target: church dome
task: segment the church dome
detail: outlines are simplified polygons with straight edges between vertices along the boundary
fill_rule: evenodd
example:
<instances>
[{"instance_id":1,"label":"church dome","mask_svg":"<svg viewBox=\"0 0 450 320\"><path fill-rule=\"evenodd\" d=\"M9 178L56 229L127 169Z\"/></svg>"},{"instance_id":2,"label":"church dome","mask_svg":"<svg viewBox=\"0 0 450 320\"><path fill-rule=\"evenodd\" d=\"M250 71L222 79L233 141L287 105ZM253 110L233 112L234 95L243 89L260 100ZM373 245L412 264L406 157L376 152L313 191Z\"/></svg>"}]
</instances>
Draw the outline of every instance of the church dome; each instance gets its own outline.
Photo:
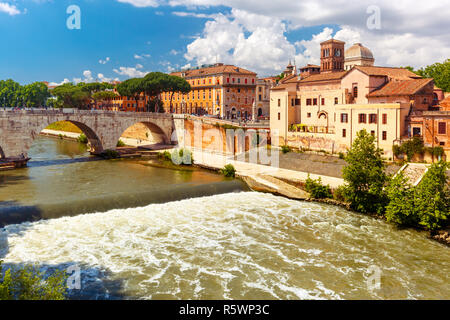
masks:
<instances>
[{"instance_id":1,"label":"church dome","mask_svg":"<svg viewBox=\"0 0 450 320\"><path fill-rule=\"evenodd\" d=\"M361 43L356 43L347 50L346 49L345 55L345 59L374 59L372 52L368 48L364 47Z\"/></svg>"}]
</instances>

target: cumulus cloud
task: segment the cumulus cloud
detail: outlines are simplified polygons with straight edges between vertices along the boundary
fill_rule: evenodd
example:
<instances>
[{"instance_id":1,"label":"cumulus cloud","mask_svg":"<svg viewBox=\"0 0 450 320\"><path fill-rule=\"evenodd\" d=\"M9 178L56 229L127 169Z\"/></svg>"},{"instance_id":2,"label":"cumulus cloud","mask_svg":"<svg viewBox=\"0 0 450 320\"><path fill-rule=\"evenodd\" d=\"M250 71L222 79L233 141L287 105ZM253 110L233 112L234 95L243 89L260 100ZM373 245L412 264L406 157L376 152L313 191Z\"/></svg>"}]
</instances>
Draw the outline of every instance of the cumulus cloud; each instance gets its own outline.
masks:
<instances>
[{"instance_id":1,"label":"cumulus cloud","mask_svg":"<svg viewBox=\"0 0 450 320\"><path fill-rule=\"evenodd\" d=\"M348 47L357 41L373 50L377 65L398 66L410 65L416 68L439 61L443 61L450 56L450 38L446 30L450 30L450 7L445 1L437 0L418 1L362 0L349 4L348 0L304 0L300 1L284 0L169 0L165 1L125 0L117 0L139 7L168 5L176 8L175 15L207 19L202 33L196 37L187 45L185 57L188 63L192 65L219 62L237 64L257 72L261 75L273 74L282 71L289 59L295 58L298 66L308 63L319 64L319 43L332 37L345 41ZM288 41L286 37L290 32L305 27L327 25L337 25L333 28L324 28L309 38ZM366 22L375 13L369 9L374 6L380 13L380 29L369 29ZM224 7L231 8L231 14L211 13L216 8L222 12ZM201 12L203 8L210 8L207 14ZM182 11L182 6L188 10Z\"/></svg>"},{"instance_id":2,"label":"cumulus cloud","mask_svg":"<svg viewBox=\"0 0 450 320\"><path fill-rule=\"evenodd\" d=\"M149 58L152 56L149 54L144 54L138 55L140 54L135 54L134 57L136 59L142 59Z\"/></svg>"},{"instance_id":3,"label":"cumulus cloud","mask_svg":"<svg viewBox=\"0 0 450 320\"><path fill-rule=\"evenodd\" d=\"M142 71L137 69L139 68L135 67L119 67L119 69L113 69L114 72L120 75L125 76L129 78L142 77L143 77L149 72Z\"/></svg>"},{"instance_id":4,"label":"cumulus cloud","mask_svg":"<svg viewBox=\"0 0 450 320\"><path fill-rule=\"evenodd\" d=\"M19 9L14 5L8 3L2 2L0 2L0 12L3 12L8 14L12 16L17 15L21 13Z\"/></svg>"}]
</instances>

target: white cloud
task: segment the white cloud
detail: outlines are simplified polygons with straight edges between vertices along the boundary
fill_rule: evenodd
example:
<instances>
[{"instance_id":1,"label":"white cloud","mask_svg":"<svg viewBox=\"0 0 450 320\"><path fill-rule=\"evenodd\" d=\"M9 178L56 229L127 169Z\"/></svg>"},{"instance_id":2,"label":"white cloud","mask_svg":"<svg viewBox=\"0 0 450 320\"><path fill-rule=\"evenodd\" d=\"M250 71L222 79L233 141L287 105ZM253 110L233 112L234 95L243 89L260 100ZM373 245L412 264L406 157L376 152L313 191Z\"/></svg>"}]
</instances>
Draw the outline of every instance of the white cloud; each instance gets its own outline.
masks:
<instances>
[{"instance_id":1,"label":"white cloud","mask_svg":"<svg viewBox=\"0 0 450 320\"><path fill-rule=\"evenodd\" d=\"M120 75L130 77L128 78L143 77L149 72L140 71L135 67L119 67L119 69L113 69L114 72Z\"/></svg>"},{"instance_id":2,"label":"white cloud","mask_svg":"<svg viewBox=\"0 0 450 320\"><path fill-rule=\"evenodd\" d=\"M3 12L8 14L12 16L17 15L21 13L20 10L18 10L16 6L8 3L2 2L0 2L0 12Z\"/></svg>"},{"instance_id":3,"label":"white cloud","mask_svg":"<svg viewBox=\"0 0 450 320\"><path fill-rule=\"evenodd\" d=\"M100 59L99 62L99 63L104 65L105 64L109 62L110 61L110 57L106 57L104 60Z\"/></svg>"},{"instance_id":4,"label":"white cloud","mask_svg":"<svg viewBox=\"0 0 450 320\"><path fill-rule=\"evenodd\" d=\"M56 82L50 82L49 85L52 86L58 86L62 85L66 83L68 83L71 81L67 78L64 79L64 80L58 83Z\"/></svg>"},{"instance_id":5,"label":"white cloud","mask_svg":"<svg viewBox=\"0 0 450 320\"><path fill-rule=\"evenodd\" d=\"M123 3L127 3L131 4L136 7L157 7L160 5L161 1L155 0L116 0L119 2Z\"/></svg>"},{"instance_id":6,"label":"white cloud","mask_svg":"<svg viewBox=\"0 0 450 320\"><path fill-rule=\"evenodd\" d=\"M169 5L176 8L175 15L203 18L207 19L202 34L198 36L188 45L185 57L190 65L212 63L216 61L241 65L263 75L276 73L282 70L290 58L295 58L298 65L309 63L319 64L319 44L333 35L337 39L347 41L347 47L356 42L362 43L373 51L377 65L400 66L410 65L417 68L439 61L443 61L450 56L450 38L446 30L450 30L450 7L446 1L438 0L401 0L397 1L387 0L362 0L349 3L348 0L304 0L300 1L284 0L169 0L165 1L155 0L150 1L140 0L117 0L130 3L137 7ZM286 35L294 30L307 26L326 25L338 25L335 29L324 28L308 39L300 39L288 42ZM375 4L381 11L381 29L367 29L367 21L372 13L367 13L368 7ZM231 8L231 14L202 13L202 9L207 7L224 11L221 6ZM183 6L190 12L182 11Z\"/></svg>"},{"instance_id":7,"label":"white cloud","mask_svg":"<svg viewBox=\"0 0 450 320\"><path fill-rule=\"evenodd\" d=\"M149 54L144 54L138 55L140 54L134 54L134 58L136 59L140 59L149 58L152 56Z\"/></svg>"}]
</instances>

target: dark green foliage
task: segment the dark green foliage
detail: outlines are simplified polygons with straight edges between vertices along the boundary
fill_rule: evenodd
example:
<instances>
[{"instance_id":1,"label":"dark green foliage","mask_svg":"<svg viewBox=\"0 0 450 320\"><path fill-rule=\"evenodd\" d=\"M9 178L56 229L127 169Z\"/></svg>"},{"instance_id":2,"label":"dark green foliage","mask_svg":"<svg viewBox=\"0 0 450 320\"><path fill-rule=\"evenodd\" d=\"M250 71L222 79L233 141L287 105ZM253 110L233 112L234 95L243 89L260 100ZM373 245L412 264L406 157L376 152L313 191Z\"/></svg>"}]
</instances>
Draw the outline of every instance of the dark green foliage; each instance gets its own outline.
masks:
<instances>
[{"instance_id":1,"label":"dark green foliage","mask_svg":"<svg viewBox=\"0 0 450 320\"><path fill-rule=\"evenodd\" d=\"M350 203L351 208L356 211L364 213L383 213L387 200L383 187L388 180L388 178L384 171L385 167L381 156L383 151L375 146L375 138L364 130L357 133L357 137L353 143L345 159L348 164L343 170L343 176L346 183L347 192L346 195L346 201Z\"/></svg>"},{"instance_id":2,"label":"dark green foliage","mask_svg":"<svg viewBox=\"0 0 450 320\"><path fill-rule=\"evenodd\" d=\"M340 159L344 160L345 158L345 154L343 152L339 152L339 154L338 154Z\"/></svg>"},{"instance_id":3,"label":"dark green foliage","mask_svg":"<svg viewBox=\"0 0 450 320\"><path fill-rule=\"evenodd\" d=\"M441 162L431 165L421 182L416 188L415 203L415 209L417 210L420 220L420 224L430 230L436 230L448 224L448 219L450 216L450 192L447 180L446 170L449 168L448 164L441 161Z\"/></svg>"},{"instance_id":4,"label":"dark green foliage","mask_svg":"<svg viewBox=\"0 0 450 320\"><path fill-rule=\"evenodd\" d=\"M232 164L227 164L224 168L220 170L221 172L225 177L229 177L234 178L236 174L236 170Z\"/></svg>"},{"instance_id":5,"label":"dark green foliage","mask_svg":"<svg viewBox=\"0 0 450 320\"><path fill-rule=\"evenodd\" d=\"M86 144L88 143L88 139L85 134L82 133L77 139L78 142L81 143Z\"/></svg>"},{"instance_id":6,"label":"dark green foliage","mask_svg":"<svg viewBox=\"0 0 450 320\"><path fill-rule=\"evenodd\" d=\"M166 151L158 153L158 157L163 160L170 161L171 161L171 153L169 151Z\"/></svg>"},{"instance_id":7,"label":"dark green foliage","mask_svg":"<svg viewBox=\"0 0 450 320\"><path fill-rule=\"evenodd\" d=\"M389 204L387 205L385 214L387 221L400 225L415 226L418 222L418 217L414 205L414 188L409 184L403 174L404 173L399 173L390 183L386 190L389 201Z\"/></svg>"},{"instance_id":8,"label":"dark green foliage","mask_svg":"<svg viewBox=\"0 0 450 320\"><path fill-rule=\"evenodd\" d=\"M281 150L283 153L284 154L291 152L291 148L289 146L285 145L283 145L282 147L281 145Z\"/></svg>"},{"instance_id":9,"label":"dark green foliage","mask_svg":"<svg viewBox=\"0 0 450 320\"><path fill-rule=\"evenodd\" d=\"M334 190L333 194L333 198L338 201L342 202L346 202L347 194L347 189L345 185L342 185L340 186Z\"/></svg>"},{"instance_id":10,"label":"dark green foliage","mask_svg":"<svg viewBox=\"0 0 450 320\"><path fill-rule=\"evenodd\" d=\"M22 86L18 83L10 79L8 80L0 80L0 107L30 107L34 108L41 107L45 106L47 99L50 95L47 85L42 82L36 82L26 85Z\"/></svg>"},{"instance_id":11,"label":"dark green foliage","mask_svg":"<svg viewBox=\"0 0 450 320\"><path fill-rule=\"evenodd\" d=\"M387 220L400 225L413 226L422 226L429 230L435 230L444 227L449 223L448 219L450 215L450 193L446 173L449 164L441 162L431 166L418 186L414 187L408 184L406 180L401 173L395 177L387 188L389 202L385 213Z\"/></svg>"},{"instance_id":12,"label":"dark green foliage","mask_svg":"<svg viewBox=\"0 0 450 320\"><path fill-rule=\"evenodd\" d=\"M442 89L446 92L450 92L450 59L446 59L443 63L436 63L420 69L416 71L411 67L405 67L415 73L425 78L434 78L436 86Z\"/></svg>"},{"instance_id":13,"label":"dark green foliage","mask_svg":"<svg viewBox=\"0 0 450 320\"><path fill-rule=\"evenodd\" d=\"M400 150L393 150L394 154L399 152L400 151L401 154L406 154L408 162L409 161L411 161L414 155L419 154L419 155L423 155L425 151L424 147L424 143L421 137L416 136L411 139L404 142L402 144L400 147Z\"/></svg>"},{"instance_id":14,"label":"dark green foliage","mask_svg":"<svg viewBox=\"0 0 450 320\"><path fill-rule=\"evenodd\" d=\"M2 263L0 260L0 300L64 300L67 288L66 287L66 283L67 277L65 273L61 271L57 271L52 275L46 278L44 273L40 272L37 267L29 266L29 265L22 268L12 269L11 268L3 272Z\"/></svg>"},{"instance_id":15,"label":"dark green foliage","mask_svg":"<svg viewBox=\"0 0 450 320\"><path fill-rule=\"evenodd\" d=\"M306 191L310 194L312 198L316 199L333 198L333 197L330 186L328 185L323 185L320 177L316 180L311 179L308 175L308 177L305 187Z\"/></svg>"},{"instance_id":16,"label":"dark green foliage","mask_svg":"<svg viewBox=\"0 0 450 320\"><path fill-rule=\"evenodd\" d=\"M90 109L92 106L91 102L92 100L96 101L103 98L106 99L109 97L113 97L114 93L109 91L104 91L113 88L112 84L106 83L84 83L82 82L75 85L72 83L66 83L53 89L51 92L57 99L56 104L62 107L67 108L86 109Z\"/></svg>"},{"instance_id":17,"label":"dark green foliage","mask_svg":"<svg viewBox=\"0 0 450 320\"><path fill-rule=\"evenodd\" d=\"M117 147L124 147L125 145L125 144L122 140L118 139L120 140L117 142Z\"/></svg>"}]
</instances>

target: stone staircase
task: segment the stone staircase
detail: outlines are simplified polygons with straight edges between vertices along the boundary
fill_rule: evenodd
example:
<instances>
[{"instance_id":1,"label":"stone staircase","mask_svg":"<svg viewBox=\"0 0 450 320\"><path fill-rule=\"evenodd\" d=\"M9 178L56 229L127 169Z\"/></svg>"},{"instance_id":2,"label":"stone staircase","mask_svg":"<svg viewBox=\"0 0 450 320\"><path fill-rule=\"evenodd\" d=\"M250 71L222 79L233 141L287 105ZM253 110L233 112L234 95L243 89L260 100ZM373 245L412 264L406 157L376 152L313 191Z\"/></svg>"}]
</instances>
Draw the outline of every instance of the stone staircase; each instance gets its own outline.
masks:
<instances>
[{"instance_id":1,"label":"stone staircase","mask_svg":"<svg viewBox=\"0 0 450 320\"><path fill-rule=\"evenodd\" d=\"M399 170L397 174L401 172L402 172L405 177L409 183L413 186L417 186L420 183L428 169L428 167L426 164L412 163L407 163Z\"/></svg>"}]
</instances>

